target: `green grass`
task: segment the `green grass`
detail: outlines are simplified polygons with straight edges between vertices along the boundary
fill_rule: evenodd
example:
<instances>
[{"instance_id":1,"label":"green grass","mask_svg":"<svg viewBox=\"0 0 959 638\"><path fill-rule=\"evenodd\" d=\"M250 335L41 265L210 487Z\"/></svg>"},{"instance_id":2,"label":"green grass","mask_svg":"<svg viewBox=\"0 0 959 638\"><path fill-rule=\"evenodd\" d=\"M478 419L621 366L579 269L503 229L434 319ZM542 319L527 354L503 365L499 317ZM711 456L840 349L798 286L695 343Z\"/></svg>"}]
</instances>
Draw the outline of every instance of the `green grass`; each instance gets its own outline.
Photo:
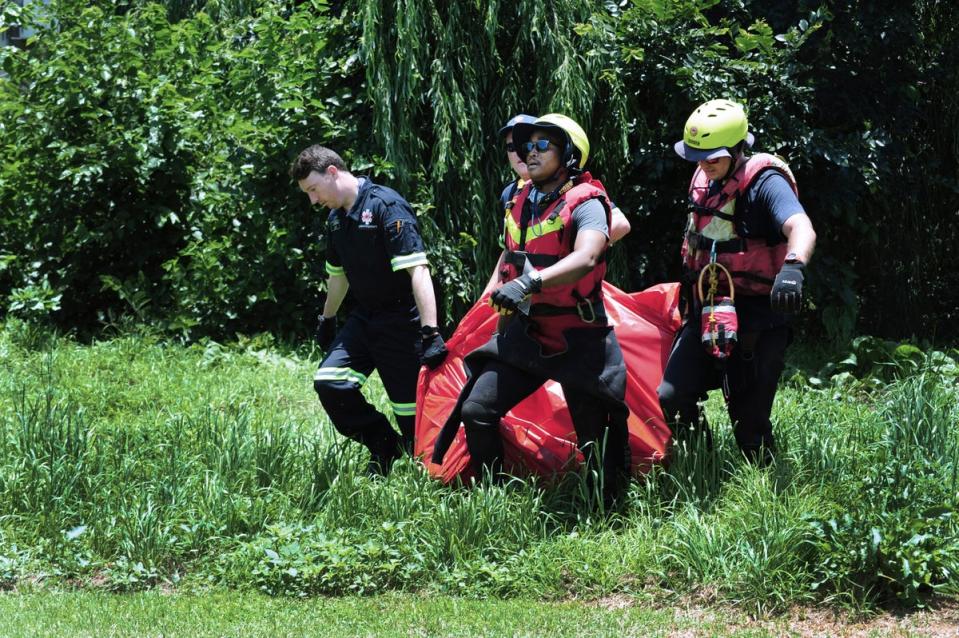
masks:
<instances>
[{"instance_id":1,"label":"green grass","mask_svg":"<svg viewBox=\"0 0 959 638\"><path fill-rule=\"evenodd\" d=\"M0 635L5 636L157 636L261 636L275 638L290 636L460 636L465 637L538 636L562 637L603 636L662 636L685 630L694 630L716 636L772 636L777 634L755 629L737 629L731 624L747 620L741 616L683 617L670 611L637 605L620 610L574 602L544 603L523 600L491 601L399 595L371 598L312 599L304 601L271 599L258 595L230 593L172 596L154 593L121 596L75 592L38 595L0 595Z\"/></svg>"},{"instance_id":2,"label":"green grass","mask_svg":"<svg viewBox=\"0 0 959 638\"><path fill-rule=\"evenodd\" d=\"M764 470L748 465L737 454L720 396L712 395L705 408L716 433L716 450L692 449L631 487L624 509L611 514L598 511L575 475L548 489L522 482L471 490L446 487L426 476L418 462L402 461L385 481L365 477L363 450L335 435L312 390L315 353L284 350L266 338L185 347L134 334L82 345L15 321L0 329L0 588L34 583L129 591L163 586L213 585L283 597L346 596L401 592L473 598L559 600L620 595L666 598L676 593L699 595L760 614L809 603L862 607L893 603L911 608L925 606L931 595L955 593L959 556L957 473L959 466L959 398L954 375L918 365L883 379L805 382L808 372L789 370L773 415L780 447L776 464ZM386 399L375 375L366 391L383 408Z\"/></svg>"},{"instance_id":3,"label":"green grass","mask_svg":"<svg viewBox=\"0 0 959 638\"><path fill-rule=\"evenodd\" d=\"M167 636L214 637L232 636L280 638L297 636L458 637L620 637L695 636L756 638L817 635L897 636L903 638L948 634L955 621L955 610L946 609L906 616L877 615L868 617L824 614L800 610L772 619L757 619L729 607L706 607L681 600L667 600L664 605L652 605L649 600L620 597L595 602L569 601L550 603L520 599L484 600L391 593L375 597L312 598L304 600L278 599L252 593L225 591L174 594L155 592L116 595L102 592L67 592L0 594L0 636L153 637Z\"/></svg>"}]
</instances>

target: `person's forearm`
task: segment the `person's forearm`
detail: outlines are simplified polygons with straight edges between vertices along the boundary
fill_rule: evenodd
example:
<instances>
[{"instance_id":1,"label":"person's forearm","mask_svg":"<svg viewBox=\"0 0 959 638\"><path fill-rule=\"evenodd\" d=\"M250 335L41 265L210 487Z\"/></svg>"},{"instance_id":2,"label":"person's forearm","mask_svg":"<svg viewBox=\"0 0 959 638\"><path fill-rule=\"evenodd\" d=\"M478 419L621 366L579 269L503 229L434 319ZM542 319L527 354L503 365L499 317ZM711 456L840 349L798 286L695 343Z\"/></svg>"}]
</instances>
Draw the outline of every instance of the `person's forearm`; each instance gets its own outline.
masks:
<instances>
[{"instance_id":1,"label":"person's forearm","mask_svg":"<svg viewBox=\"0 0 959 638\"><path fill-rule=\"evenodd\" d=\"M555 264L539 271L543 289L555 286L576 282L596 267L606 247L607 239L604 233L592 229L581 233L577 238L573 252Z\"/></svg>"},{"instance_id":2,"label":"person's forearm","mask_svg":"<svg viewBox=\"0 0 959 638\"><path fill-rule=\"evenodd\" d=\"M783 225L783 233L787 238L787 253L794 253L804 264L808 264L815 250L816 235L809 217L804 214L798 214L789 218Z\"/></svg>"},{"instance_id":3,"label":"person's forearm","mask_svg":"<svg viewBox=\"0 0 959 638\"><path fill-rule=\"evenodd\" d=\"M421 326L437 326L437 316L436 303L431 276L427 265L419 265L408 269L412 282L412 291L420 316Z\"/></svg>"},{"instance_id":4,"label":"person's forearm","mask_svg":"<svg viewBox=\"0 0 959 638\"><path fill-rule=\"evenodd\" d=\"M331 275L327 282L327 292L326 299L324 303L323 312L323 317L331 317L335 316L350 287L347 278L342 275Z\"/></svg>"},{"instance_id":5,"label":"person's forearm","mask_svg":"<svg viewBox=\"0 0 959 638\"><path fill-rule=\"evenodd\" d=\"M539 271L544 289L565 284L576 282L593 269L596 264L596 259L584 251L575 251L555 264Z\"/></svg>"}]
</instances>

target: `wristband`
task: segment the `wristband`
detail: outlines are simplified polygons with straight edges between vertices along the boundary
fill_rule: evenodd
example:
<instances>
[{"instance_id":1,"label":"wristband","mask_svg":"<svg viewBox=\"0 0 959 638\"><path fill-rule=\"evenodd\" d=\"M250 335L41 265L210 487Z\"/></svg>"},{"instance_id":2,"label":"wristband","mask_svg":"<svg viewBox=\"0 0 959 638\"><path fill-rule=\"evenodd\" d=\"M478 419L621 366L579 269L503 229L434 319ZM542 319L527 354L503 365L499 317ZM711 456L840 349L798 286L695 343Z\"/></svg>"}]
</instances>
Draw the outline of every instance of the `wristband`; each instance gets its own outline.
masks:
<instances>
[{"instance_id":1,"label":"wristband","mask_svg":"<svg viewBox=\"0 0 959 638\"><path fill-rule=\"evenodd\" d=\"M530 290L535 293L537 293L541 291L543 283L542 281L542 277L539 271L535 270L531 270L527 275L529 278L531 283Z\"/></svg>"}]
</instances>

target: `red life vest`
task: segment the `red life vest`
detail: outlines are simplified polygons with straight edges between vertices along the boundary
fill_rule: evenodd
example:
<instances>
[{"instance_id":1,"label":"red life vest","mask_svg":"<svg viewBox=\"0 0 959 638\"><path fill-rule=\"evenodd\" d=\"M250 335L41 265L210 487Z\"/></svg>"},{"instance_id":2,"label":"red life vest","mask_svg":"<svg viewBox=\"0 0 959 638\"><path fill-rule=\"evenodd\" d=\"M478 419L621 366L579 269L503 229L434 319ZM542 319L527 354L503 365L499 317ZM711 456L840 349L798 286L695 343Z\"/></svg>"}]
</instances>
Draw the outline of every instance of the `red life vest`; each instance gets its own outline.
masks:
<instances>
[{"instance_id":1,"label":"red life vest","mask_svg":"<svg viewBox=\"0 0 959 638\"><path fill-rule=\"evenodd\" d=\"M781 158L768 154L756 154L740 166L717 193L709 195L710 181L698 166L690 184L689 193L691 208L681 253L685 268L695 276L709 263L714 249L717 262L725 266L731 272L737 295L768 295L787 254L787 243L773 238L740 236L737 230L736 203L760 174L767 170L775 170L785 176L796 195L799 191L794 177L788 166Z\"/></svg>"},{"instance_id":2,"label":"red life vest","mask_svg":"<svg viewBox=\"0 0 959 638\"><path fill-rule=\"evenodd\" d=\"M506 253L499 280L504 283L522 274L524 258L536 269L548 267L569 255L573 251L574 234L571 222L573 210L590 199L599 199L606 209L607 225L610 221L610 202L601 185L587 171L573 181L568 182L554 200L544 202L547 208L537 215L523 229L522 214L533 185L528 182L515 198L513 206L507 209L504 227L504 242ZM602 303L602 283L607 268L604 258L591 271L573 283L549 287L532 296L530 318L536 324L563 323L567 328L571 325L605 325Z\"/></svg>"}]
</instances>

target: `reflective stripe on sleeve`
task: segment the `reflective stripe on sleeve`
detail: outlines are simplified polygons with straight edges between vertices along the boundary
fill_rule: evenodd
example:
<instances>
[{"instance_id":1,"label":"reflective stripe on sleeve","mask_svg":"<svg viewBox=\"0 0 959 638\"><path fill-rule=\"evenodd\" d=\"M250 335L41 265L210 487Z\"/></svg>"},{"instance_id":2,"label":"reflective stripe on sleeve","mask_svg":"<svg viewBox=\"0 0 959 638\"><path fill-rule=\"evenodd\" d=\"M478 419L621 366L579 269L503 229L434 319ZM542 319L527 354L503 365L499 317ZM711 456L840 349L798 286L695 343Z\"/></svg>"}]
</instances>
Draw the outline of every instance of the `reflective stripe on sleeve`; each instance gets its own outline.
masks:
<instances>
[{"instance_id":1,"label":"reflective stripe on sleeve","mask_svg":"<svg viewBox=\"0 0 959 638\"><path fill-rule=\"evenodd\" d=\"M325 269L328 274L332 276L345 276L345 271L343 267L333 265L326 261Z\"/></svg>"},{"instance_id":2,"label":"reflective stripe on sleeve","mask_svg":"<svg viewBox=\"0 0 959 638\"><path fill-rule=\"evenodd\" d=\"M420 265L428 265L427 256L425 252L417 252L406 255L391 258L391 267L394 272Z\"/></svg>"}]
</instances>

